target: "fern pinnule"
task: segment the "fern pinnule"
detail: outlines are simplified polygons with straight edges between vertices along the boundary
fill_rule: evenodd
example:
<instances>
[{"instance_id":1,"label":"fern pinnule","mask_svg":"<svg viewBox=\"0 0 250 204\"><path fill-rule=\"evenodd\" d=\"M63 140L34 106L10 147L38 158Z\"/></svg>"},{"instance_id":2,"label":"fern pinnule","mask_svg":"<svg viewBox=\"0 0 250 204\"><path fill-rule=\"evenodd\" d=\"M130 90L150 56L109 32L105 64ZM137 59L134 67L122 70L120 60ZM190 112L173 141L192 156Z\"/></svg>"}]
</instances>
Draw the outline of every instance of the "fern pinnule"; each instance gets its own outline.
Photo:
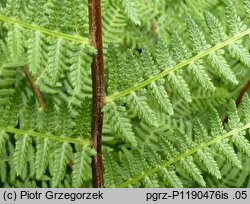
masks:
<instances>
[{"instance_id":1,"label":"fern pinnule","mask_svg":"<svg viewBox=\"0 0 250 204\"><path fill-rule=\"evenodd\" d=\"M248 155L250 155L250 144L248 140L246 139L245 134L246 136L246 131L242 131L232 136L232 142L234 143L238 150L239 150ZM231 102L229 105L228 125L230 130L231 130L238 127L239 128L243 126L243 124L240 120L237 109L235 103L231 101Z\"/></svg>"},{"instance_id":2,"label":"fern pinnule","mask_svg":"<svg viewBox=\"0 0 250 204\"><path fill-rule=\"evenodd\" d=\"M169 185L167 186L170 186L176 188L183 188L183 184L180 180L178 176L177 176L175 171L170 169L164 168L163 167L162 172L164 181Z\"/></svg>"},{"instance_id":3,"label":"fern pinnule","mask_svg":"<svg viewBox=\"0 0 250 204\"><path fill-rule=\"evenodd\" d=\"M36 170L36 178L39 179L43 176L48 165L49 152L51 151L51 141L47 139L38 139L36 143L36 149L37 147L36 154L35 168Z\"/></svg>"},{"instance_id":4,"label":"fern pinnule","mask_svg":"<svg viewBox=\"0 0 250 204\"><path fill-rule=\"evenodd\" d=\"M205 14L205 19L211 33L211 39L213 43L217 43L221 41L226 40L228 37L220 21L214 16L211 13L207 12ZM240 60L245 66L249 67L249 61L250 57L249 53L246 48L243 47L241 40L240 40L233 43L228 46L228 50L231 56ZM247 30L245 26L242 26L235 31L232 31L232 27L236 27L235 29L239 26L237 25L242 25L243 23L239 17L237 15L235 11L230 11L230 8L228 7L226 15L228 19L228 23L231 35L236 35L241 31ZM238 22L232 22L235 20L229 20L234 18L238 19ZM236 16L231 16L234 15Z\"/></svg>"},{"instance_id":5,"label":"fern pinnule","mask_svg":"<svg viewBox=\"0 0 250 204\"><path fill-rule=\"evenodd\" d=\"M250 122L250 109L248 107L250 106L250 102L249 97L246 93L243 98L242 103L240 107L243 113L243 119L245 123L246 123Z\"/></svg>"},{"instance_id":6,"label":"fern pinnule","mask_svg":"<svg viewBox=\"0 0 250 204\"><path fill-rule=\"evenodd\" d=\"M37 31L36 32L31 34L30 38L28 40L28 52L27 50L29 64L29 68L34 77L37 77L39 73L41 73L46 65L45 62L47 57L46 52L46 42L45 37L41 32Z\"/></svg>"},{"instance_id":7,"label":"fern pinnule","mask_svg":"<svg viewBox=\"0 0 250 204\"><path fill-rule=\"evenodd\" d=\"M88 70L91 64L92 60L90 52L91 52L87 47L83 46L78 47L78 46L72 50L70 59L69 63L71 64L70 69L69 77L72 85L73 89L71 92L71 96L72 98L71 100L74 100L75 97L79 97L82 93L85 93L84 88L85 90L85 84L88 79L89 76L87 75L89 74ZM68 103L70 104L71 101Z\"/></svg>"},{"instance_id":8,"label":"fern pinnule","mask_svg":"<svg viewBox=\"0 0 250 204\"><path fill-rule=\"evenodd\" d=\"M24 30L21 28L17 26L14 26L8 33L7 39L7 43L8 49L10 52L10 57L13 61L17 61L21 59L24 53L24 49L25 49L24 45L25 41L24 38Z\"/></svg>"},{"instance_id":9,"label":"fern pinnule","mask_svg":"<svg viewBox=\"0 0 250 204\"><path fill-rule=\"evenodd\" d=\"M104 157L105 169L106 175L108 175L109 176L105 177L105 181L106 185L111 187L115 187L116 183L121 183L122 181L120 167L115 160L113 156L108 150L104 150L104 155L105 153L106 157Z\"/></svg>"},{"instance_id":10,"label":"fern pinnule","mask_svg":"<svg viewBox=\"0 0 250 204\"><path fill-rule=\"evenodd\" d=\"M72 175L72 179L73 187L81 187L82 183L84 183L84 181L87 181L91 179L90 173L91 171L91 158L94 154L95 156L95 151L93 149L84 147L79 147L74 155L73 162L74 160L74 163Z\"/></svg>"},{"instance_id":11,"label":"fern pinnule","mask_svg":"<svg viewBox=\"0 0 250 204\"><path fill-rule=\"evenodd\" d=\"M171 103L167 92L164 87L164 86L161 82L157 83L153 82L147 87L149 93L155 101L156 104L158 104L159 108L169 115L173 115L173 107Z\"/></svg>"},{"instance_id":12,"label":"fern pinnule","mask_svg":"<svg viewBox=\"0 0 250 204\"><path fill-rule=\"evenodd\" d=\"M215 144L215 146L214 148L226 159L233 165L239 168L242 168L242 165L234 150L234 149L229 143L228 145L229 139L224 139L226 140L222 140L222 142ZM214 137L218 135L225 134L226 132L224 128L217 112L214 108L213 110L212 108L210 118L211 136Z\"/></svg>"},{"instance_id":13,"label":"fern pinnule","mask_svg":"<svg viewBox=\"0 0 250 204\"><path fill-rule=\"evenodd\" d=\"M204 164L204 166L207 172L215 177L215 178L220 179L222 178L219 167L218 167L217 163L212 154L210 148L204 148L204 150L201 150L197 152L197 159L200 161L198 162Z\"/></svg>"},{"instance_id":14,"label":"fern pinnule","mask_svg":"<svg viewBox=\"0 0 250 204\"><path fill-rule=\"evenodd\" d=\"M28 149L33 147L31 145L32 141L31 138L26 134L27 135L19 136L21 135L16 135L16 143L14 156L14 160L15 168L17 175L18 175L22 176L25 172L25 168L27 168L28 154Z\"/></svg>"},{"instance_id":15,"label":"fern pinnule","mask_svg":"<svg viewBox=\"0 0 250 204\"><path fill-rule=\"evenodd\" d=\"M130 0L120 0L122 5L125 12L131 20L134 23L138 25L142 24L141 23L139 19L138 14L137 8L136 1L132 0L128 1Z\"/></svg>"},{"instance_id":16,"label":"fern pinnule","mask_svg":"<svg viewBox=\"0 0 250 204\"><path fill-rule=\"evenodd\" d=\"M9 136L6 132L2 131L0 131L0 150L1 148L0 153L0 155L1 157L5 149L4 147L5 147L7 140L8 142Z\"/></svg>"},{"instance_id":17,"label":"fern pinnule","mask_svg":"<svg viewBox=\"0 0 250 204\"><path fill-rule=\"evenodd\" d=\"M133 146L136 147L137 145L137 143L134 132L133 132L131 123L127 115L125 107L121 106L120 105L113 102L114 103L111 103L102 110L105 111L105 119L109 121L109 122L112 126L117 136L119 136L123 139L128 142Z\"/></svg>"},{"instance_id":18,"label":"fern pinnule","mask_svg":"<svg viewBox=\"0 0 250 204\"><path fill-rule=\"evenodd\" d=\"M64 178L66 170L66 167L69 162L71 158L72 150L71 146L67 143L62 143L64 144L57 144L54 153L55 155L53 169L53 178L52 182L53 182L52 186L54 187L58 186L59 182Z\"/></svg>"},{"instance_id":19,"label":"fern pinnule","mask_svg":"<svg viewBox=\"0 0 250 204\"><path fill-rule=\"evenodd\" d=\"M65 11L63 16L64 26L66 31L79 34L81 36L88 36L89 31L88 24L88 10L86 6L87 2L86 0L73 0L71 1L65 1L65 3L62 10ZM67 23L67 22L71 22L72 23Z\"/></svg>"},{"instance_id":20,"label":"fern pinnule","mask_svg":"<svg viewBox=\"0 0 250 204\"><path fill-rule=\"evenodd\" d=\"M225 12L227 20L227 22L229 29L231 35L235 35L241 32L246 30L247 28L247 27L241 19L241 18L237 13L236 9L234 7L232 0L227 0L226 9L225 7Z\"/></svg>"},{"instance_id":21,"label":"fern pinnule","mask_svg":"<svg viewBox=\"0 0 250 204\"><path fill-rule=\"evenodd\" d=\"M146 99L146 97L138 95L134 92L135 93L131 93L127 98L127 103L132 109L136 111L139 118L150 126L157 127L158 127L158 123L155 115L151 108L148 105Z\"/></svg>"},{"instance_id":22,"label":"fern pinnule","mask_svg":"<svg viewBox=\"0 0 250 204\"><path fill-rule=\"evenodd\" d=\"M125 31L125 29L128 23L127 24L126 17L123 13L121 9L119 9L117 5L114 5L110 4L109 0L105 0L107 1L102 1L103 11L103 35L104 49L107 49L109 44L111 43L116 45L120 45L123 41L123 37L122 39L121 36Z\"/></svg>"}]
</instances>

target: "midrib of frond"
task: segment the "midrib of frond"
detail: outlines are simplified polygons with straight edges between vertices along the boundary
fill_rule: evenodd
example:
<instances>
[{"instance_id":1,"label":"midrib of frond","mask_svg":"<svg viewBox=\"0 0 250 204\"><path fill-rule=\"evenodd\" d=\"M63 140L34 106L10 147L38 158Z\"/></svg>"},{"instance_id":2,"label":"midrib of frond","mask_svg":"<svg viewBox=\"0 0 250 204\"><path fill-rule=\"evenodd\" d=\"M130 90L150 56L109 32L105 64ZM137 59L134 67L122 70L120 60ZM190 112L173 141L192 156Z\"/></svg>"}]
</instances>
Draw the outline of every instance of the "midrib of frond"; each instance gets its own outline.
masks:
<instances>
[{"instance_id":1,"label":"midrib of frond","mask_svg":"<svg viewBox=\"0 0 250 204\"><path fill-rule=\"evenodd\" d=\"M133 86L129 88L106 97L105 102L106 104L111 102L117 99L127 95L144 87L155 81L160 79L164 77L173 72L183 68L188 65L195 62L220 49L224 48L224 47L229 45L249 34L250 34L250 28L230 38L225 41L218 44L206 50L205 50L190 58L181 62L178 64L172 67L168 68L160 73Z\"/></svg>"},{"instance_id":2,"label":"midrib of frond","mask_svg":"<svg viewBox=\"0 0 250 204\"><path fill-rule=\"evenodd\" d=\"M90 146L90 141L86 139L79 139L67 137L64 137L51 134L45 133L36 132L32 130L26 130L18 129L10 127L0 127L0 131L1 130L5 132L16 134L17 136L21 136L25 134L31 137L42 138L50 140L52 140L60 142L75 144L77 145Z\"/></svg>"},{"instance_id":3,"label":"midrib of frond","mask_svg":"<svg viewBox=\"0 0 250 204\"><path fill-rule=\"evenodd\" d=\"M22 21L5 16L0 14L0 21L15 25L22 27L26 29L40 32L49 36L53 36L54 37L63 39L67 41L75 42L80 43L85 45L89 44L89 39L81 36L65 34L65 33L54 31L32 24L27 23Z\"/></svg>"},{"instance_id":4,"label":"midrib of frond","mask_svg":"<svg viewBox=\"0 0 250 204\"><path fill-rule=\"evenodd\" d=\"M123 188L128 186L129 185L139 181L145 178L146 177L151 175L159 171L163 168L175 163L191 155L192 155L200 150L201 150L211 145L219 142L222 140L227 138L244 130L250 128L250 123L247 124L239 128L236 128L222 135L219 135L217 136L213 139L205 143L203 143L197 146L192 149L188 150L182 154L168 161L161 164L160 164L154 168L150 169L152 170L147 171L140 175L130 179L125 182L122 183L117 185L116 187L119 188Z\"/></svg>"}]
</instances>

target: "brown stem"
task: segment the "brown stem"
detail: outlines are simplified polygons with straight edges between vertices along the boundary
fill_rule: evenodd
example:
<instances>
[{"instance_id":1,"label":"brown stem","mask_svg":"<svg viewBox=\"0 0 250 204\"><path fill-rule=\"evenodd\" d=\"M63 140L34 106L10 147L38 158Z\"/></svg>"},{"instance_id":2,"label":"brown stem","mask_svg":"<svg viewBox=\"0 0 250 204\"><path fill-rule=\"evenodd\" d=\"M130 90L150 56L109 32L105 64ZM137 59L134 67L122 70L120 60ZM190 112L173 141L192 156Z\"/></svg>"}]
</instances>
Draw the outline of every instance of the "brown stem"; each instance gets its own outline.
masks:
<instances>
[{"instance_id":1,"label":"brown stem","mask_svg":"<svg viewBox=\"0 0 250 204\"><path fill-rule=\"evenodd\" d=\"M240 105L244 94L250 89L250 79L247 83L242 89L239 95L236 100L236 102L235 102L237 107ZM224 124L228 122L228 115L224 120L223 122Z\"/></svg>"},{"instance_id":2,"label":"brown stem","mask_svg":"<svg viewBox=\"0 0 250 204\"><path fill-rule=\"evenodd\" d=\"M70 160L68 164L71 171L73 171L74 168L74 164L73 160Z\"/></svg>"},{"instance_id":3,"label":"brown stem","mask_svg":"<svg viewBox=\"0 0 250 204\"><path fill-rule=\"evenodd\" d=\"M151 29L154 36L157 36L157 32L158 33L156 25L154 21L152 19L150 22Z\"/></svg>"},{"instance_id":4,"label":"brown stem","mask_svg":"<svg viewBox=\"0 0 250 204\"><path fill-rule=\"evenodd\" d=\"M104 102L104 72L103 59L102 38L102 34L101 11L101 0L88 0L89 18L89 25L90 37L92 45L96 48L97 52L93 57L92 70L92 87L93 93L92 122L92 140L93 146L96 151L96 156L93 157L92 162L92 167L93 187L99 188L104 186L103 176L102 155L102 131L103 117L102 110Z\"/></svg>"},{"instance_id":5,"label":"brown stem","mask_svg":"<svg viewBox=\"0 0 250 204\"><path fill-rule=\"evenodd\" d=\"M42 111L45 111L45 103L42 97L41 92L40 92L38 87L34 81L31 74L28 69L28 67L25 67L24 70L23 70L30 83L31 86L35 94L39 104L40 104L40 105L42 109Z\"/></svg>"},{"instance_id":6,"label":"brown stem","mask_svg":"<svg viewBox=\"0 0 250 204\"><path fill-rule=\"evenodd\" d=\"M238 107L241 103L243 96L250 88L250 79L247 84L243 87L237 99L236 100L236 104Z\"/></svg>"}]
</instances>

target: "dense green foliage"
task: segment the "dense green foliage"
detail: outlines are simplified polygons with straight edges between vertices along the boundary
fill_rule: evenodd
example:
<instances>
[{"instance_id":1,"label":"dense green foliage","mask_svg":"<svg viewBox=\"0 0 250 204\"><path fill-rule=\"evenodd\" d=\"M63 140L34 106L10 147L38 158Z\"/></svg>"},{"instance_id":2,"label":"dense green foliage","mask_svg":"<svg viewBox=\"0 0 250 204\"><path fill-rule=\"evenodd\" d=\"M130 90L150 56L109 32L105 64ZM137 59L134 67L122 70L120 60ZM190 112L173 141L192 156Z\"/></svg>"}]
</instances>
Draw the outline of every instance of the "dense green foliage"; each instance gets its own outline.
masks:
<instances>
[{"instance_id":1,"label":"dense green foliage","mask_svg":"<svg viewBox=\"0 0 250 204\"><path fill-rule=\"evenodd\" d=\"M234 102L245 85L250 79L250 55L249 51L250 17L250 1L189 0L103 0L102 5L104 54L105 68L105 96L103 138L104 175L105 187L250 187L250 100L247 92L238 108ZM88 35L88 11L87 0L0 0L0 187L91 187L91 157L95 154L90 141L92 102L91 62L95 49L91 47ZM30 83L23 70L27 66L42 95L45 105L45 112L41 107Z\"/></svg>"}]
</instances>

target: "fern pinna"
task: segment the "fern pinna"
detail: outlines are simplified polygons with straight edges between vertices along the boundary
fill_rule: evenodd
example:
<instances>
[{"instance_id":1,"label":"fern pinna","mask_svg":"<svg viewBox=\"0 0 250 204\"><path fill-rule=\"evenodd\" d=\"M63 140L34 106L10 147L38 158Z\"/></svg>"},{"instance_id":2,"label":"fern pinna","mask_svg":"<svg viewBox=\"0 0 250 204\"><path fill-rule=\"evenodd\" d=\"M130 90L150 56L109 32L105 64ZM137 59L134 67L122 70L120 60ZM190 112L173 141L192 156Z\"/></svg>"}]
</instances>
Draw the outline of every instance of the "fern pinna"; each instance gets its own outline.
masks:
<instances>
[{"instance_id":1,"label":"fern pinna","mask_svg":"<svg viewBox=\"0 0 250 204\"><path fill-rule=\"evenodd\" d=\"M105 84L103 141L104 173L105 187L195 187L200 186L219 187L219 180L225 181L225 187L232 186L238 178L234 173L229 179L224 170L235 168L242 176L238 187L249 187L249 172L247 164L250 153L249 135L250 121L250 102L247 92L238 109L233 99L237 97L241 89L249 79L250 56L247 36L249 35L250 1L246 0L240 5L228 0L223 6L225 15L221 13L221 2L216 0L210 1L169 1L165 2L146 0L102 0L102 9L104 59L105 65ZM97 154L92 147L91 138L92 87L91 64L97 51L91 44L89 33L89 13L87 0L39 0L1 0L0 5L0 123L0 186L5 187L92 187L91 158ZM186 25L182 24L186 17Z\"/></svg>"}]
</instances>

